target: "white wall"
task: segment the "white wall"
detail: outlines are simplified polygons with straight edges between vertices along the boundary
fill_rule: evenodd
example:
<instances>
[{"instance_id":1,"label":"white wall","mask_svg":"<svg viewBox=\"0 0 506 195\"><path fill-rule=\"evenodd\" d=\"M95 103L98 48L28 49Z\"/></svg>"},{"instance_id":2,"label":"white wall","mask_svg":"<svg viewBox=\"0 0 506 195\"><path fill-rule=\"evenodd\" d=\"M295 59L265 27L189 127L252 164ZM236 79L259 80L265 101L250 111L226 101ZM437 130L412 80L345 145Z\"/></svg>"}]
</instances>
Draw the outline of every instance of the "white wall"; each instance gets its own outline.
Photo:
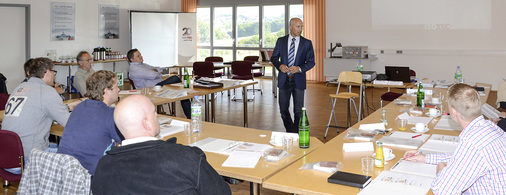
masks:
<instances>
[{"instance_id":1,"label":"white wall","mask_svg":"<svg viewBox=\"0 0 506 195\"><path fill-rule=\"evenodd\" d=\"M115 51L119 51L124 55L130 48L129 15L128 10L154 10L174 12L179 12L181 9L181 0L84 0L60 0L56 2L74 2L76 7L75 27L76 31L76 40L72 41L50 41L50 3L53 1L47 0L0 0L0 3L27 4L31 4L31 57L42 57L46 56L46 51L55 49L58 56L67 55L75 56L80 50L85 50L91 53L93 49L98 46L109 46ZM98 37L98 4L110 4L119 5L120 21L120 30L119 39L103 39ZM57 82L64 83L68 74L68 67L56 66L55 68L58 72L56 79ZM99 64L92 65L95 70L105 69L112 70L112 64ZM122 71L126 73L128 66L126 62L117 63L116 71ZM77 66L72 66L72 75L77 70ZM22 64L14 64L10 66L18 66L22 71ZM8 82L14 82L18 83L22 80L8 80ZM2 29L0 36L5 36ZM8 77L10 72L4 73Z\"/></svg>"},{"instance_id":2,"label":"white wall","mask_svg":"<svg viewBox=\"0 0 506 195\"><path fill-rule=\"evenodd\" d=\"M417 77L428 78L432 80L452 80L456 67L461 66L466 83L484 82L492 84L495 90L501 78L506 78L506 69L504 65L506 61L506 24L504 20L506 14L503 10L506 6L506 1L496 0L491 0L491 7L488 13L491 17L491 24L489 29L447 30L401 29L383 29L373 28L371 0L326 0L327 27L326 31L327 37L327 49L331 43L339 42L345 45L359 45L368 46L371 53L377 53L379 59L371 63L371 69L384 74L384 65L404 65L412 67L417 73ZM453 10L452 5L441 9ZM396 50L402 50L403 54L396 54ZM385 54L380 54L380 50L384 50Z\"/></svg>"}]
</instances>

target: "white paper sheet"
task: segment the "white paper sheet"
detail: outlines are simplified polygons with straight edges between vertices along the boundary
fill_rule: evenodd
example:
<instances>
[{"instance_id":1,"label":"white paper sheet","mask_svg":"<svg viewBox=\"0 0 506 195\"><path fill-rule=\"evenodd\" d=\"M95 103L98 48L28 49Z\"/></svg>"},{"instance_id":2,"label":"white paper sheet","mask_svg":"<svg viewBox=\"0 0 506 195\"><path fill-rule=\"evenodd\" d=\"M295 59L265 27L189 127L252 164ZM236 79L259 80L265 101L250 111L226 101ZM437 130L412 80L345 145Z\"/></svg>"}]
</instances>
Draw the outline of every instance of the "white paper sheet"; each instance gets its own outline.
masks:
<instances>
[{"instance_id":1,"label":"white paper sheet","mask_svg":"<svg viewBox=\"0 0 506 195\"><path fill-rule=\"evenodd\" d=\"M374 147L372 142L357 142L355 143L343 143L343 151L346 152L351 152L368 151L374 151Z\"/></svg>"},{"instance_id":2,"label":"white paper sheet","mask_svg":"<svg viewBox=\"0 0 506 195\"><path fill-rule=\"evenodd\" d=\"M373 123L369 124L360 124L359 129L363 130L367 130L371 131L376 130L385 130L385 125L382 123Z\"/></svg>"},{"instance_id":3,"label":"white paper sheet","mask_svg":"<svg viewBox=\"0 0 506 195\"><path fill-rule=\"evenodd\" d=\"M229 167L250 168L254 168L258 162L262 154L262 153L258 152L242 151L238 151L236 150L231 153L227 159L222 165L224 167Z\"/></svg>"},{"instance_id":4,"label":"white paper sheet","mask_svg":"<svg viewBox=\"0 0 506 195\"><path fill-rule=\"evenodd\" d=\"M437 134L433 134L426 143L421 146L418 151L419 151L425 154L430 153L450 153L455 151L458 144L459 144L460 138L457 136L453 136Z\"/></svg>"},{"instance_id":5,"label":"white paper sheet","mask_svg":"<svg viewBox=\"0 0 506 195\"><path fill-rule=\"evenodd\" d=\"M425 134L415 133L405 132L395 131L388 135L388 137L393 138L403 139L414 140L420 140L423 142L429 138L430 136L429 134ZM416 136L418 136L414 138L413 138L413 136ZM421 135L419 136L416 135Z\"/></svg>"},{"instance_id":6,"label":"white paper sheet","mask_svg":"<svg viewBox=\"0 0 506 195\"><path fill-rule=\"evenodd\" d=\"M397 116L397 119L403 119L408 120L410 117L410 115L406 112L403 113Z\"/></svg>"},{"instance_id":7,"label":"white paper sheet","mask_svg":"<svg viewBox=\"0 0 506 195\"><path fill-rule=\"evenodd\" d=\"M430 189L433 178L409 174L394 172L386 170L379 175L365 188L358 195L402 195L406 194L415 195L425 195Z\"/></svg>"},{"instance_id":8,"label":"white paper sheet","mask_svg":"<svg viewBox=\"0 0 506 195\"><path fill-rule=\"evenodd\" d=\"M423 117L411 116L408 120L408 124L424 123L426 125L431 122L431 119L432 121L433 117Z\"/></svg>"},{"instance_id":9,"label":"white paper sheet","mask_svg":"<svg viewBox=\"0 0 506 195\"><path fill-rule=\"evenodd\" d=\"M188 92L187 90L183 90L167 89L155 95L157 97L167 98L172 99L187 96Z\"/></svg>"},{"instance_id":10,"label":"white paper sheet","mask_svg":"<svg viewBox=\"0 0 506 195\"><path fill-rule=\"evenodd\" d=\"M184 129L184 124L189 124L188 122L176 120L172 120L170 124L161 124L160 127L160 134L157 136L161 138L178 133L183 131Z\"/></svg>"},{"instance_id":11,"label":"white paper sheet","mask_svg":"<svg viewBox=\"0 0 506 195\"><path fill-rule=\"evenodd\" d=\"M451 119L449 115L443 115L438 122L434 128L436 129L447 130L452 130L461 131L463 130L461 126L456 122Z\"/></svg>"}]
</instances>

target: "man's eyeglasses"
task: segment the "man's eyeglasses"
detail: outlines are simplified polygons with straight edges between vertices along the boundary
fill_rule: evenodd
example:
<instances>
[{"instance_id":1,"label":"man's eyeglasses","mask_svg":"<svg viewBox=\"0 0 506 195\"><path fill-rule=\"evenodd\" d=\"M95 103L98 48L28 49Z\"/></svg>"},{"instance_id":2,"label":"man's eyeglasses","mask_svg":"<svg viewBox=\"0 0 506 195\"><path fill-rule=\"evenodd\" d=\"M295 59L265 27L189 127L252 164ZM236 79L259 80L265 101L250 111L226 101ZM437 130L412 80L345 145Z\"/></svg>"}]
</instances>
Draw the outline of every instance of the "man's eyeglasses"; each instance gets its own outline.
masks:
<instances>
[{"instance_id":1,"label":"man's eyeglasses","mask_svg":"<svg viewBox=\"0 0 506 195\"><path fill-rule=\"evenodd\" d=\"M94 60L90 59L87 59L89 60L82 60L80 61L87 62L92 62Z\"/></svg>"},{"instance_id":2,"label":"man's eyeglasses","mask_svg":"<svg viewBox=\"0 0 506 195\"><path fill-rule=\"evenodd\" d=\"M55 70L49 70L52 71L54 74L55 77L57 75L57 71Z\"/></svg>"}]
</instances>

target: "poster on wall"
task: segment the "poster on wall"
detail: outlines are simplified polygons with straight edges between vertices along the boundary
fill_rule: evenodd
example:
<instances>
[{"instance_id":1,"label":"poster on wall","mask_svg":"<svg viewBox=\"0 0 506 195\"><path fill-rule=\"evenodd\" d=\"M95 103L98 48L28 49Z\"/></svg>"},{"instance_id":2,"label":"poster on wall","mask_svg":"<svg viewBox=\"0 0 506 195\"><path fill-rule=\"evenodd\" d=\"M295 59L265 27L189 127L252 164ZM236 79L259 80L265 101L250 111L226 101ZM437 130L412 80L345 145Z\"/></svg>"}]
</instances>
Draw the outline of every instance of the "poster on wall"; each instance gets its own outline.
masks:
<instances>
[{"instance_id":1,"label":"poster on wall","mask_svg":"<svg viewBox=\"0 0 506 195\"><path fill-rule=\"evenodd\" d=\"M119 5L111 5L99 4L99 37L107 39L118 39L119 37Z\"/></svg>"},{"instance_id":2,"label":"poster on wall","mask_svg":"<svg viewBox=\"0 0 506 195\"><path fill-rule=\"evenodd\" d=\"M51 2L51 41L62 41L75 40L75 3Z\"/></svg>"}]
</instances>

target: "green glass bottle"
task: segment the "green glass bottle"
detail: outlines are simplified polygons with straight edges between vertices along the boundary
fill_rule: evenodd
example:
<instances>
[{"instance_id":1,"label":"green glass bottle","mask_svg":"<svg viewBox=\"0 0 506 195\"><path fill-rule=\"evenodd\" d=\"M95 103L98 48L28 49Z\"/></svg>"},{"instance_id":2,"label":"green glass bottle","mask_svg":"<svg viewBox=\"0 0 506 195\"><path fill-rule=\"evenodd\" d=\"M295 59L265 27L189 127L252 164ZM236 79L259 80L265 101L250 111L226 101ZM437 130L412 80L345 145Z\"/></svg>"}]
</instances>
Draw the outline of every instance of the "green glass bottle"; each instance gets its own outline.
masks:
<instances>
[{"instance_id":1,"label":"green glass bottle","mask_svg":"<svg viewBox=\"0 0 506 195\"><path fill-rule=\"evenodd\" d=\"M417 97L417 107L422 107L422 103L423 105L422 100L424 99L424 95L422 83L420 82L418 86Z\"/></svg>"},{"instance_id":2,"label":"green glass bottle","mask_svg":"<svg viewBox=\"0 0 506 195\"><path fill-rule=\"evenodd\" d=\"M302 115L299 124L299 147L302 148L309 148L310 144L310 126L307 115L305 106L302 109Z\"/></svg>"},{"instance_id":3,"label":"green glass bottle","mask_svg":"<svg viewBox=\"0 0 506 195\"><path fill-rule=\"evenodd\" d=\"M184 83L184 88L189 88L190 85L189 76L188 70L185 66L184 71L184 78L183 85Z\"/></svg>"}]
</instances>

